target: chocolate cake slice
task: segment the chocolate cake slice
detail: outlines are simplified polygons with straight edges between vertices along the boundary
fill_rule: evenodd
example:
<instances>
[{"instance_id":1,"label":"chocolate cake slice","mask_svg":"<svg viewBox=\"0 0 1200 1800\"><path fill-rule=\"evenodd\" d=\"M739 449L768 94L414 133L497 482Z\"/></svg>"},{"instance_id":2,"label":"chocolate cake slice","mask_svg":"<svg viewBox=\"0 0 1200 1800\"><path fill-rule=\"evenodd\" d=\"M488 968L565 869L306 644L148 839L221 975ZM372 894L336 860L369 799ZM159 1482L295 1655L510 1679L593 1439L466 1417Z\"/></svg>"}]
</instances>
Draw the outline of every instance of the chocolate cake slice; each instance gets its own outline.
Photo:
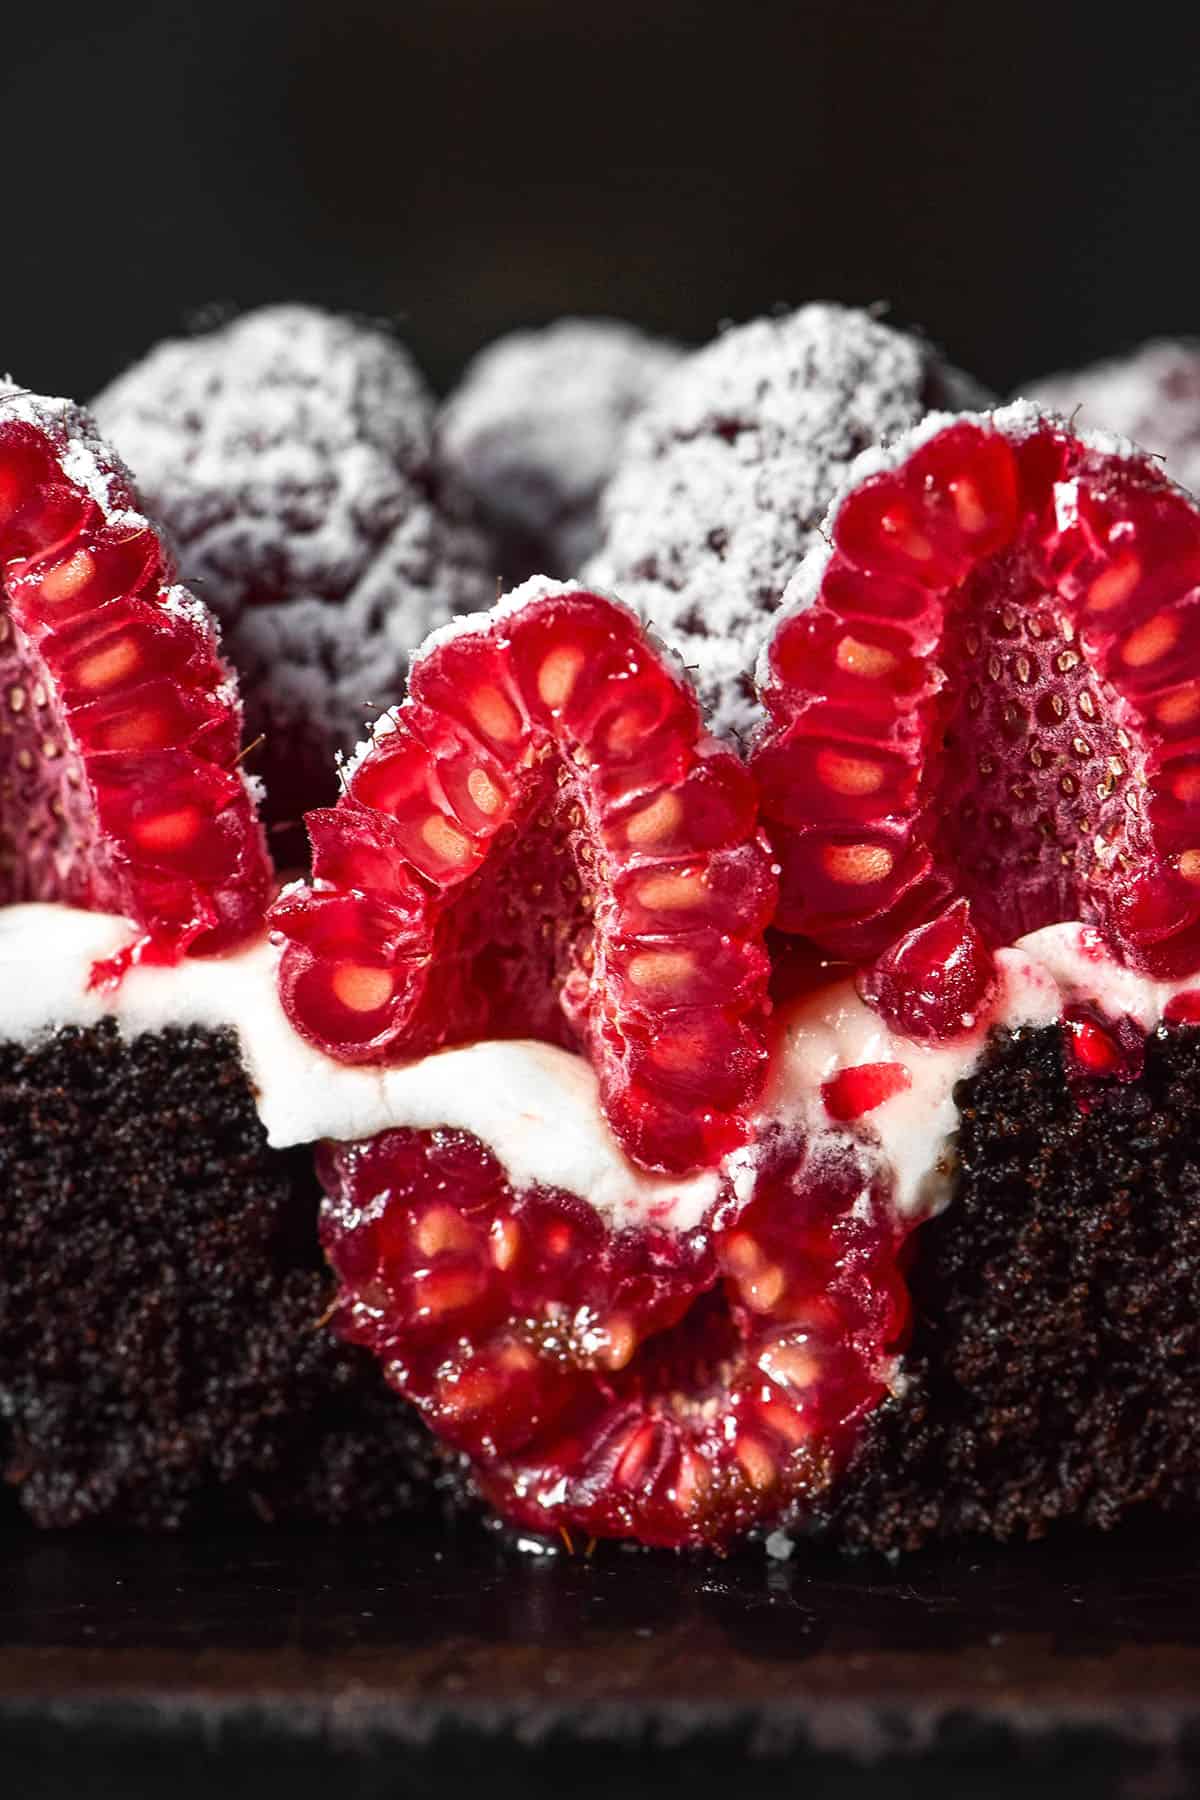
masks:
<instances>
[{"instance_id":1,"label":"chocolate cake slice","mask_svg":"<svg viewBox=\"0 0 1200 1800\"><path fill-rule=\"evenodd\" d=\"M68 1027L36 1045L0 1044L0 1405L8 1436L2 1475L37 1525L59 1527L93 1521L159 1528L231 1518L372 1523L436 1505L442 1468L426 1433L386 1386L372 1359L321 1329L333 1292L315 1240L316 1187L309 1150L270 1150L233 1034L201 1029L169 1029L124 1040L111 1020L87 1029Z\"/></svg>"},{"instance_id":2,"label":"chocolate cake slice","mask_svg":"<svg viewBox=\"0 0 1200 1800\"><path fill-rule=\"evenodd\" d=\"M53 1526L92 1518L165 1526L215 1514L370 1519L405 1510L432 1485L429 1447L364 1359L340 1348L319 1328L330 1297L316 1245L311 1152L304 1148L302 1072L283 1070L280 1104L298 1103L301 1120L274 1150L259 1113L276 1055L264 909L275 883L257 810L258 788L244 775L238 690L206 608L178 582L159 534L139 509L127 472L80 409L13 389L0 394L0 1092L0 1403L3 1475L36 1521ZM256 1028L268 1038L252 1078L248 1042Z\"/></svg>"},{"instance_id":3,"label":"chocolate cake slice","mask_svg":"<svg viewBox=\"0 0 1200 1800\"><path fill-rule=\"evenodd\" d=\"M870 1420L826 1524L845 1545L893 1551L963 1536L1036 1537L1068 1521L1106 1529L1149 1509L1193 1516L1200 1505L1200 1032L1190 1026L1151 1033L1140 1078L1103 1083L1082 1109L1060 1027L999 1035L983 1065L959 1089L958 1179L948 1209L914 1235L909 1277L914 1323L899 1389Z\"/></svg>"}]
</instances>

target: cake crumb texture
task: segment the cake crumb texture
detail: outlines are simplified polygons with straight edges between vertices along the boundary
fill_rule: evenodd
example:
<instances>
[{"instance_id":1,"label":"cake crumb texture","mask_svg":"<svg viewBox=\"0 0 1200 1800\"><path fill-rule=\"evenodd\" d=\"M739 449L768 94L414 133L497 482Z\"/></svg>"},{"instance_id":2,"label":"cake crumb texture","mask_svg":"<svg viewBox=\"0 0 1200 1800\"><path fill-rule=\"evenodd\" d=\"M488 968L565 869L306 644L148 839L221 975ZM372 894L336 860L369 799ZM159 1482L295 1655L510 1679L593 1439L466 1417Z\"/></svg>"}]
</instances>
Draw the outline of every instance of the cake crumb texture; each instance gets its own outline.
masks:
<instances>
[{"instance_id":1,"label":"cake crumb texture","mask_svg":"<svg viewBox=\"0 0 1200 1800\"><path fill-rule=\"evenodd\" d=\"M319 1328L334 1291L315 1241L317 1190L309 1152L270 1150L231 1033L173 1029L124 1042L107 1021L86 1031L69 1027L35 1048L0 1043L0 1441L5 1477L36 1524L55 1528L97 1519L153 1529L227 1518L374 1523L436 1503L451 1483L422 1428L386 1388L373 1359Z\"/></svg>"},{"instance_id":2,"label":"cake crumb texture","mask_svg":"<svg viewBox=\"0 0 1200 1800\"><path fill-rule=\"evenodd\" d=\"M893 1551L965 1535L1037 1538L1061 1520L1107 1530L1140 1508L1192 1514L1200 1496L1200 1030L1159 1030L1149 1038L1144 1075L1134 1083L1107 1083L1088 1111L1080 1111L1065 1078L1060 1029L1012 1033L959 1089L961 1172L952 1206L915 1236L911 1281L916 1322L903 1391L876 1414L845 1480L832 1527L850 1545Z\"/></svg>"}]
</instances>

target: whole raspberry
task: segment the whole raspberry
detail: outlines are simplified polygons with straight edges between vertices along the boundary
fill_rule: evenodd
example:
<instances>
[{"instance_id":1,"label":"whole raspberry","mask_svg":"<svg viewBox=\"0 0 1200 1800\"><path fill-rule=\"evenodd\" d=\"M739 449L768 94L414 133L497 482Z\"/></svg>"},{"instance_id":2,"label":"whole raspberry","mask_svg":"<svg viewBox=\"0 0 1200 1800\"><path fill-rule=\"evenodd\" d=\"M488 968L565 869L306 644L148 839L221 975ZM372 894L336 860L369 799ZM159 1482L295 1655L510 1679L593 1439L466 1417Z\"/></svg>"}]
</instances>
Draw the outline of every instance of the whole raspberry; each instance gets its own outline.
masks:
<instances>
[{"instance_id":1,"label":"whole raspberry","mask_svg":"<svg viewBox=\"0 0 1200 1800\"><path fill-rule=\"evenodd\" d=\"M733 329L681 362L631 430L614 479L602 499L602 546L585 571L588 581L614 589L635 606L692 669L715 731L744 734L759 716L751 678L756 656L787 582L811 545L846 467L861 450L912 427L933 406L980 402L973 384L943 365L924 341L886 327L866 312L821 304Z\"/></svg>"},{"instance_id":2,"label":"whole raspberry","mask_svg":"<svg viewBox=\"0 0 1200 1800\"><path fill-rule=\"evenodd\" d=\"M250 738L266 735L251 764L267 785L266 816L276 826L295 823L304 809L335 798L334 753L354 747L369 713L397 698L410 651L429 629L464 607L485 603L492 589L480 540L439 506L431 470L433 402L406 352L383 330L300 306L272 306L196 338L164 342L98 396L96 414L130 465L150 507L173 534L186 575L223 623L225 647L239 669Z\"/></svg>"},{"instance_id":3,"label":"whole raspberry","mask_svg":"<svg viewBox=\"0 0 1200 1800\"><path fill-rule=\"evenodd\" d=\"M439 426L439 453L446 467L474 502L481 518L500 539L507 577L516 582L531 574L574 575L598 545L598 497L617 464L629 425L680 358L680 350L613 319L565 318L541 330L512 333L489 346L473 360L445 407Z\"/></svg>"},{"instance_id":4,"label":"whole raspberry","mask_svg":"<svg viewBox=\"0 0 1200 1800\"><path fill-rule=\"evenodd\" d=\"M1124 358L1105 361L1076 372L1053 375L1026 387L1028 397L1056 412L1075 417L1075 422L1086 428L1096 427L1116 432L1136 442L1144 450L1163 459L1166 472L1185 487L1200 493L1200 342L1152 340Z\"/></svg>"}]
</instances>

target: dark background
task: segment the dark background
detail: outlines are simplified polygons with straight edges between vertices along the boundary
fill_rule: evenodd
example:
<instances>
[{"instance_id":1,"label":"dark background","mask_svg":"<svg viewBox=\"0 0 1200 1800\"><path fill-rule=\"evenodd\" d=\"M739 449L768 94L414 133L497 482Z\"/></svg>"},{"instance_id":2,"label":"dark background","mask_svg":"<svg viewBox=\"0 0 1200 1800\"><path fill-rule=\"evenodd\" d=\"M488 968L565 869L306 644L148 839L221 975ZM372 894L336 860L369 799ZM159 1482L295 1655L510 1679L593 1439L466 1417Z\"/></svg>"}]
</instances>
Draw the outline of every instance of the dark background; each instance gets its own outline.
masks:
<instances>
[{"instance_id":1,"label":"dark background","mask_svg":"<svg viewBox=\"0 0 1200 1800\"><path fill-rule=\"evenodd\" d=\"M778 303L823 297L889 302L899 322L923 324L956 358L998 387L1165 332L1199 330L1200 19L1167 26L1163 8L908 0L392 0L170 0L86 9L16 0L6 8L3 44L4 347L0 360L26 385L85 397L153 341L207 309L293 296L397 317L428 372L444 387L474 347L505 328L571 311L610 311L691 339Z\"/></svg>"}]
</instances>

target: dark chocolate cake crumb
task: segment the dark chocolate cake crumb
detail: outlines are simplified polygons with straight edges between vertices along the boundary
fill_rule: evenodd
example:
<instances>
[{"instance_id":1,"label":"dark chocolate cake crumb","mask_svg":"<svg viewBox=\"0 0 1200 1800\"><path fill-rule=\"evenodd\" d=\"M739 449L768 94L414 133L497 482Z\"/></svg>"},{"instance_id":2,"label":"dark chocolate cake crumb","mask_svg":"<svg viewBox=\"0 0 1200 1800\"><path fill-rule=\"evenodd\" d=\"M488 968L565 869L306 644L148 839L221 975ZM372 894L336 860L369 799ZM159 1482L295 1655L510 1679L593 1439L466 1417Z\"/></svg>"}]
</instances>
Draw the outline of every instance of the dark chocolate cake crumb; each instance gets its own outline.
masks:
<instances>
[{"instance_id":1,"label":"dark chocolate cake crumb","mask_svg":"<svg viewBox=\"0 0 1200 1800\"><path fill-rule=\"evenodd\" d=\"M913 1239L914 1338L905 1363L907 1389L877 1412L842 1488L832 1532L848 1545L894 1551L959 1536L1039 1537L1060 1520L1108 1529L1140 1508L1192 1514L1200 1501L1200 1030L1157 1031L1148 1041L1144 1075L1134 1083L1107 1083L1089 1111L1079 1111L1064 1074L1061 1035L1056 1027L1012 1034L959 1090L961 1171L953 1204Z\"/></svg>"},{"instance_id":2,"label":"dark chocolate cake crumb","mask_svg":"<svg viewBox=\"0 0 1200 1800\"><path fill-rule=\"evenodd\" d=\"M95 1520L159 1529L224 1518L374 1523L430 1505L454 1485L415 1418L387 1389L373 1359L320 1327L334 1291L315 1239L317 1189L309 1152L269 1149L232 1034L173 1029L124 1042L110 1021L88 1030L68 1028L37 1048L0 1043L0 1431L7 1431L5 1477L36 1524L55 1528Z\"/></svg>"}]
</instances>

